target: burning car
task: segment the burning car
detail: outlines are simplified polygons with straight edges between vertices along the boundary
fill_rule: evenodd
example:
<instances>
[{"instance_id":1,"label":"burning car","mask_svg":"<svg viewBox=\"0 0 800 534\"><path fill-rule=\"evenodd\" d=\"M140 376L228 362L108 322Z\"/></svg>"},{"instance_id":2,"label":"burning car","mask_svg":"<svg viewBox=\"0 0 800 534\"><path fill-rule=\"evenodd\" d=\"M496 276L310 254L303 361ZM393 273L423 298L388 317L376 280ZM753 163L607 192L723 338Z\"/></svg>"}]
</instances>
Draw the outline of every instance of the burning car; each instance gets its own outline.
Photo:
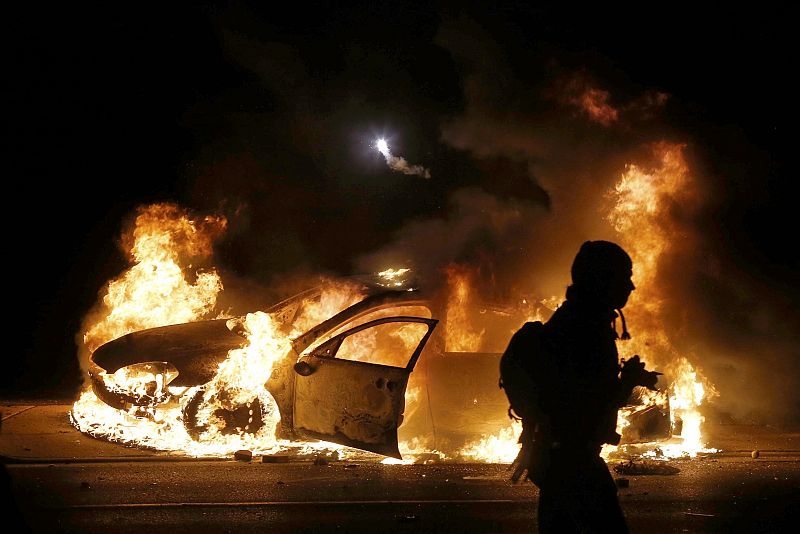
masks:
<instances>
[{"instance_id":1,"label":"burning car","mask_svg":"<svg viewBox=\"0 0 800 534\"><path fill-rule=\"evenodd\" d=\"M521 322L519 310L503 305L466 305L405 289L388 290L383 286L373 286L371 293L290 339L257 386L257 395L239 395L235 387L220 387L214 383L231 353L249 344L242 318L209 320L141 330L105 343L92 353L88 370L94 393L104 404L142 419L157 419L157 411L167 408L177 412L186 433L197 443L209 438L209 432L226 436L246 436L265 432L285 441L322 440L400 459L397 430L403 423L406 435L434 435L430 449L455 451L477 436L493 434L509 426L506 398L497 386L498 361L505 343ZM631 442L670 437L669 408L642 405L628 408L626 439ZM320 298L320 289L312 289L272 306L266 312L285 333L291 330L306 306ZM475 333L463 324L481 324L482 331ZM445 329L436 327L443 317Z\"/></svg>"}]
</instances>

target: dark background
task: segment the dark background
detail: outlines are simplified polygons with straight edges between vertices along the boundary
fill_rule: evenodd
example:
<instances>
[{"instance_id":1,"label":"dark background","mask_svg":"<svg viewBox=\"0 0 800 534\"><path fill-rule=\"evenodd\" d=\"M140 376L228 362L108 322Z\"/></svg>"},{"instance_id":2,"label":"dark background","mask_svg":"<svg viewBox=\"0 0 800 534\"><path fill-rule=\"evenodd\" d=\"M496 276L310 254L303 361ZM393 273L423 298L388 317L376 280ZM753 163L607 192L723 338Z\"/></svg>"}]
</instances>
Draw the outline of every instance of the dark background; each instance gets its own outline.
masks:
<instances>
[{"instance_id":1,"label":"dark background","mask_svg":"<svg viewBox=\"0 0 800 534\"><path fill-rule=\"evenodd\" d=\"M467 17L490 34L520 81L534 87L552 68L587 69L620 99L648 89L669 93L671 102L657 128L692 143L694 158L704 175L717 177L710 231L739 268L797 303L796 200L790 185L789 140L796 98L791 77L789 13L762 3L746 8L700 11L696 7L672 5L649 11L611 9L604 6L553 8L510 2L486 8L444 2L417 8L398 1L360 4L308 4L288 10L270 3L129 7L103 5L10 12L3 16L6 124L10 165L6 169L6 259L10 347L5 351L2 393L5 397L71 397L80 382L74 337L103 284L126 268L126 260L116 243L138 204L172 200L195 210L240 214L249 224L235 223L217 251L220 270L263 283L292 271L350 274L357 270L354 259L380 247L404 221L441 212L452 189L474 183L492 193L547 204L547 192L510 161L488 164L440 141L440 123L464 111L464 69L436 40L443 21ZM397 153L429 167L434 178L425 181L390 172L368 144L379 134L393 135ZM510 177L500 185L490 177L499 170Z\"/></svg>"}]
</instances>

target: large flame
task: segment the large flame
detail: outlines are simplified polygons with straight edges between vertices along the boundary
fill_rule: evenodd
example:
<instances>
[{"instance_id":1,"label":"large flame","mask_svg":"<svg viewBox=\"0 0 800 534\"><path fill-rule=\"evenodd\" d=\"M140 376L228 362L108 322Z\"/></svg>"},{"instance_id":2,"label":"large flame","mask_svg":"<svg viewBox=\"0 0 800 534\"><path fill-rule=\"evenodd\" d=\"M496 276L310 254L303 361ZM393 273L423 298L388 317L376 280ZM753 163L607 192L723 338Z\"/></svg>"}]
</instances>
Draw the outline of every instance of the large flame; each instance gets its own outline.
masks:
<instances>
[{"instance_id":1,"label":"large flame","mask_svg":"<svg viewBox=\"0 0 800 534\"><path fill-rule=\"evenodd\" d=\"M220 277L213 268L203 271L192 268L192 263L207 261L211 255L213 242L225 229L227 222L224 217L210 216L194 220L187 211L173 204L155 204L140 208L132 230L122 238L127 245L126 252L132 264L130 268L117 278L108 283L101 303L90 316L90 321L84 329L83 342L89 353L106 342L131 332L152 327L195 321L206 316L213 311L217 297L223 287Z\"/></svg>"},{"instance_id":2,"label":"large flame","mask_svg":"<svg viewBox=\"0 0 800 534\"><path fill-rule=\"evenodd\" d=\"M684 156L684 145L662 142L652 146L655 163L649 168L631 164L627 166L611 195L615 203L608 217L618 234L618 241L631 256L634 266L633 278L637 288L632 295L627 308L629 321L636 326L631 340L620 345L620 353L625 358L639 353L650 367L662 370L672 382L660 385L668 396L676 442L659 446L665 456L695 455L706 450L701 431L703 419L699 409L708 392L713 390L686 357L678 354L664 328L663 303L669 297L662 292L663 284L659 283L659 269L674 246L680 232L673 221L672 212L679 206L691 206L695 201L697 194L694 180ZM625 424L624 417L620 417L621 425ZM652 396L652 403L660 397ZM684 235L680 239L685 241L688 237Z\"/></svg>"},{"instance_id":3,"label":"large flame","mask_svg":"<svg viewBox=\"0 0 800 534\"><path fill-rule=\"evenodd\" d=\"M276 439L276 431L280 417L275 401L264 386L278 361L293 354L291 340L365 297L361 285L340 281L323 281L316 292L301 303L297 316L285 325L280 316L258 311L229 321L229 328L243 333L248 340L242 348L231 350L210 382L200 387L186 388L167 387L175 373L152 364L130 366L101 378L113 389L148 394L159 401L148 407L131 407L128 412L109 407L90 390L84 391L74 405L71 416L76 426L85 433L127 444L200 456L221 456L243 449L266 454L290 448L296 451L336 451L340 457L348 454L345 447L319 442L298 443ZM133 264L125 273L109 283L107 293L97 311L90 315L83 338L89 351L110 340L136 330L203 319L211 313L222 284L215 271L195 272L189 262L210 258L212 241L225 227L225 219L214 217L195 220L184 210L170 204L157 204L140 208L133 230L125 239ZM350 337L342 348L348 358L404 366L406 361L382 361L390 356L410 354L424 333L425 325L389 323ZM382 316L399 313L395 308L368 316L343 328ZM190 430L186 428L186 409L191 402L196 406ZM431 315L428 311L417 308L404 311L410 315ZM393 278L409 271L401 269L384 273ZM418 397L419 385L410 388L410 398Z\"/></svg>"},{"instance_id":4,"label":"large flame","mask_svg":"<svg viewBox=\"0 0 800 534\"><path fill-rule=\"evenodd\" d=\"M84 432L111 440L159 450L180 451L193 455L225 455L241 448L266 453L289 447L336 449L342 448L329 444L291 444L275 439L279 414L274 400L264 386L276 363L291 353L291 339L364 297L355 284L329 282L322 285L319 295L302 303L302 310L288 328L268 313L258 312L233 320L248 339L244 347L231 351L219 367L213 380L201 388L168 388L166 374L147 366L135 369L124 368L103 379L114 388L136 392L153 383L157 385L155 398L169 401L147 408L133 407L127 413L102 403L91 390L84 391L74 405L71 416L77 427ZM193 262L208 261L213 241L225 229L225 218L210 216L195 220L186 210L171 204L156 204L140 208L132 231L123 238L132 262L128 270L108 284L106 294L85 324L84 347L89 353L105 342L137 330L200 320L212 314L222 283L215 270L198 271L192 267ZM259 428L254 432L231 431L229 422L221 416L236 409L245 410L244 427L256 420ZM188 402L199 403L194 426L202 430L192 437L183 423Z\"/></svg>"},{"instance_id":5,"label":"large flame","mask_svg":"<svg viewBox=\"0 0 800 534\"><path fill-rule=\"evenodd\" d=\"M673 438L665 442L618 448L606 446L602 452L605 457L621 454L642 454L656 458L693 457L702 452L713 452L703 440L701 405L715 391L687 358L676 351L663 325L662 306L668 296L662 293L658 269L674 245L677 232L669 213L678 205L692 205L696 195L693 178L683 154L684 145L659 142L651 148L655 162L650 168L629 164L609 194L614 203L607 217L617 233L616 241L631 255L634 266L633 278L637 288L625 309L634 338L619 345L620 355L626 358L638 353L647 363L649 368L664 372L665 383L660 383L661 392L644 392L638 407L622 408L619 413L617 432L622 433L629 424L629 418L637 411L650 406L658 406L670 412ZM486 435L458 452L463 457L500 462L511 462L518 451L519 426L510 425L491 435ZM450 277L456 281L455 297L451 297L452 308L456 309L455 317L459 318L458 309L468 291L457 284L464 281L464 276L456 273ZM560 301L555 297L540 302L553 310ZM543 320L538 311L529 315L529 320Z\"/></svg>"},{"instance_id":6,"label":"large flame","mask_svg":"<svg viewBox=\"0 0 800 534\"><path fill-rule=\"evenodd\" d=\"M480 329L472 324L467 313L468 307L472 303L471 278L471 273L469 269L463 266L454 264L449 266L446 270L448 284L447 319L445 334L446 338L446 351L451 352L476 352L480 350L481 341L486 329Z\"/></svg>"},{"instance_id":7,"label":"large flame","mask_svg":"<svg viewBox=\"0 0 800 534\"><path fill-rule=\"evenodd\" d=\"M288 448L339 450L344 455L344 448L327 444L300 444L281 441L274 434L280 418L275 402L264 386L277 362L292 353L290 340L365 297L360 286L339 281L323 283L318 294L305 300L289 324L260 311L234 320L247 337L247 345L230 353L209 385L184 391L172 391L166 371L151 369L122 370L106 379L132 389L156 382L159 395L175 394L174 399L146 410L134 409L129 413L106 406L90 390L83 393L72 409L73 421L82 431L125 443L194 455L224 455L243 448L266 454ZM676 204L693 202L693 182L680 145L662 143L654 146L655 164L648 168L629 164L610 194L614 202L608 216L620 243L633 257L636 289L626 310L634 339L620 345L621 357L640 354L650 367L665 372L662 392L643 395L643 406L657 405L670 410L674 439L645 450L651 454L669 458L707 451L702 435L701 403L714 391L688 358L677 353L662 323L662 307L668 296L661 292L658 273L673 244L674 232L669 214ZM195 219L175 205L159 204L142 208L127 240L132 267L108 284L106 294L86 325L83 338L89 352L109 340L139 329L198 320L212 315L222 281L211 267L202 272L191 266L209 259L213 242L226 225L222 217ZM448 283L444 346L446 352L479 352L485 344L486 330L466 313L476 302L473 284L474 272L464 266L450 266L446 271ZM427 436L414 436L399 443L407 462L429 458L508 463L517 455L520 424L510 422L492 434L477 437L458 451L436 452ZM414 348L424 330L423 325L388 324L349 337L341 349L351 359L402 366L405 362L394 359ZM546 320L547 309L556 309L561 298L523 300L519 320ZM406 421L423 404L426 374L413 373L406 393ZM364 316L332 333L387 315L431 316L427 310L418 308L383 310ZM244 409L244 427L261 417L254 432L232 431L224 414ZM199 402L195 424L199 432L190 437L182 418L188 402ZM407 269L388 269L378 274L387 287L401 284ZM623 431L635 409L621 409L618 430Z\"/></svg>"}]
</instances>

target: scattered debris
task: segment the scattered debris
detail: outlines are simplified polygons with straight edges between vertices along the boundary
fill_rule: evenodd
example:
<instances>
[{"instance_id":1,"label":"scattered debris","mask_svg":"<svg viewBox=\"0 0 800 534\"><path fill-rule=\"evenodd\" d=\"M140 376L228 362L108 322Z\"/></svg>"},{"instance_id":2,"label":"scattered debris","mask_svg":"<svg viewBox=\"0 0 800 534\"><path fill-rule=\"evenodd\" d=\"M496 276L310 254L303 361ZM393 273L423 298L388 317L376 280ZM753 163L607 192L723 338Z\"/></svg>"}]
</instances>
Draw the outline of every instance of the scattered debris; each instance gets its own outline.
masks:
<instances>
[{"instance_id":1,"label":"scattered debris","mask_svg":"<svg viewBox=\"0 0 800 534\"><path fill-rule=\"evenodd\" d=\"M480 475L476 476L463 476L462 479L465 480L498 480L502 478L502 476L492 475Z\"/></svg>"},{"instance_id":2,"label":"scattered debris","mask_svg":"<svg viewBox=\"0 0 800 534\"><path fill-rule=\"evenodd\" d=\"M760 454L760 450L756 449L752 451L751 456L754 460L755 459L759 458Z\"/></svg>"},{"instance_id":3,"label":"scattered debris","mask_svg":"<svg viewBox=\"0 0 800 534\"><path fill-rule=\"evenodd\" d=\"M313 460L313 464L319 466L325 466L329 465L329 461L325 458L321 457L318 457Z\"/></svg>"},{"instance_id":4,"label":"scattered debris","mask_svg":"<svg viewBox=\"0 0 800 534\"><path fill-rule=\"evenodd\" d=\"M395 516L396 520L402 523L417 521L419 518L418 516L410 514L403 514L401 515L397 515Z\"/></svg>"},{"instance_id":5,"label":"scattered debris","mask_svg":"<svg viewBox=\"0 0 800 534\"><path fill-rule=\"evenodd\" d=\"M358 464L348 464L344 466L347 469L357 468L358 466Z\"/></svg>"},{"instance_id":6,"label":"scattered debris","mask_svg":"<svg viewBox=\"0 0 800 534\"><path fill-rule=\"evenodd\" d=\"M632 461L622 462L614 466L614 471L620 474L629 475L673 475L679 473L679 469L664 462L636 462Z\"/></svg>"},{"instance_id":7,"label":"scattered debris","mask_svg":"<svg viewBox=\"0 0 800 534\"><path fill-rule=\"evenodd\" d=\"M234 453L234 458L236 461L249 462L252 460L252 452L249 450L239 450Z\"/></svg>"},{"instance_id":8,"label":"scattered debris","mask_svg":"<svg viewBox=\"0 0 800 534\"><path fill-rule=\"evenodd\" d=\"M262 458L262 463L289 463L289 455L263 455Z\"/></svg>"},{"instance_id":9,"label":"scattered debris","mask_svg":"<svg viewBox=\"0 0 800 534\"><path fill-rule=\"evenodd\" d=\"M419 454L414 456L415 463L430 464L439 462L443 459L443 455L439 453L435 452L427 452Z\"/></svg>"},{"instance_id":10,"label":"scattered debris","mask_svg":"<svg viewBox=\"0 0 800 534\"><path fill-rule=\"evenodd\" d=\"M628 488L630 485L630 480L626 478L618 478L614 480L618 488Z\"/></svg>"},{"instance_id":11,"label":"scattered debris","mask_svg":"<svg viewBox=\"0 0 800 534\"><path fill-rule=\"evenodd\" d=\"M705 517L715 517L715 514L698 513L688 512L683 512L683 514L688 516Z\"/></svg>"}]
</instances>

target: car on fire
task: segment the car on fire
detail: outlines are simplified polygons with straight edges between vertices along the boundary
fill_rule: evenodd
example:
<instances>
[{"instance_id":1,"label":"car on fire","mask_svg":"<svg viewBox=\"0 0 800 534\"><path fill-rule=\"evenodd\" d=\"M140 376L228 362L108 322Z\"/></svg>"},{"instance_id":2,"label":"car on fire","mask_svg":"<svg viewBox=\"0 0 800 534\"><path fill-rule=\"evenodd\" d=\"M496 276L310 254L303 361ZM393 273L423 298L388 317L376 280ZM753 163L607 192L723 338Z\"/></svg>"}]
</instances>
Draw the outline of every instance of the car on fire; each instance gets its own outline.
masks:
<instances>
[{"instance_id":1,"label":"car on fire","mask_svg":"<svg viewBox=\"0 0 800 534\"><path fill-rule=\"evenodd\" d=\"M278 361L264 386L274 400L280 415L276 436L291 440L317 439L399 458L398 430L402 423L413 435L432 434L436 450L454 449L477 436L491 434L508 425L507 400L497 384L499 359L505 344L521 320L513 306L476 304L469 311L478 322L494 332L494 346L476 346L469 350L454 350L447 346L448 305L441 295L428 295L416 290L372 285L364 298L293 338L290 352ZM234 320L218 319L159 327L131 333L100 346L90 357L89 376L96 397L109 406L145 417L156 406L181 399L183 424L192 438L201 441L205 425L198 416L204 386L212 380L230 351L248 342ZM623 440L631 442L670 438L669 408L634 407ZM262 425L267 407L257 398L251 403L217 408L216 417L223 422L227 433L255 433ZM305 304L319 298L320 289L312 289L283 301L265 310L282 324L291 325ZM150 376L136 387L121 388L108 376ZM406 413L406 393L410 381L416 381L415 394L424 395L426 402L415 402L411 413ZM398 333L414 333L398 343Z\"/></svg>"}]
</instances>

